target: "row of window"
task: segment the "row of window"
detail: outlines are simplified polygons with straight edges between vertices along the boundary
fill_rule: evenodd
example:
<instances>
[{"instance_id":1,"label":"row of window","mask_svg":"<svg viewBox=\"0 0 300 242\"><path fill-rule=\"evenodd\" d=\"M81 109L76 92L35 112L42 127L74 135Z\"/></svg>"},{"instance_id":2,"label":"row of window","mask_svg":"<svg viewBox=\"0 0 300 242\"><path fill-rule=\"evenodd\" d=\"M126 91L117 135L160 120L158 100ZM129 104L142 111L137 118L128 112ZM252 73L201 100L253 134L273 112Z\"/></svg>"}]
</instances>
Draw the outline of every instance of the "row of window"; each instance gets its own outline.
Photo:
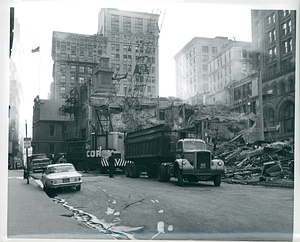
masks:
<instances>
[{"instance_id":1,"label":"row of window","mask_svg":"<svg viewBox=\"0 0 300 242\"><path fill-rule=\"evenodd\" d=\"M276 17L275 13L270 14L269 16L267 16L266 20L267 24L272 24L276 23ZM289 15L290 15L291 11L292 10L282 10L280 14L281 14L281 18L283 18Z\"/></svg>"},{"instance_id":2,"label":"row of window","mask_svg":"<svg viewBox=\"0 0 300 242\"><path fill-rule=\"evenodd\" d=\"M292 52L293 50L293 43L292 39L288 39L290 40L287 40L283 42L282 41L282 46L281 51L282 49L282 54L286 54ZM275 59L276 59L277 54L277 50L276 46L274 47L269 48L269 61L271 61Z\"/></svg>"},{"instance_id":3,"label":"row of window","mask_svg":"<svg viewBox=\"0 0 300 242\"><path fill-rule=\"evenodd\" d=\"M92 74L93 72L93 67L89 66L83 66L79 65L79 66L74 65L70 65L70 72L77 72L77 69L79 73L85 73ZM65 72L67 69L67 65L65 64L60 64L60 71Z\"/></svg>"},{"instance_id":4,"label":"row of window","mask_svg":"<svg viewBox=\"0 0 300 242\"><path fill-rule=\"evenodd\" d=\"M281 27L282 35L286 35L292 32L292 23L290 19L288 22L282 24ZM276 37L276 29L273 29L268 32L268 37L269 43L275 42L277 38Z\"/></svg>"},{"instance_id":5,"label":"row of window","mask_svg":"<svg viewBox=\"0 0 300 242\"><path fill-rule=\"evenodd\" d=\"M122 26L123 31L130 32L131 32L131 17L115 15L112 14L111 17L111 30L114 31L120 31L120 22L121 16L123 18L123 22ZM140 33L144 32L143 31L143 18L134 18L134 28L135 32Z\"/></svg>"},{"instance_id":6,"label":"row of window","mask_svg":"<svg viewBox=\"0 0 300 242\"><path fill-rule=\"evenodd\" d=\"M102 54L102 51L103 49L101 45L93 44L95 45L89 44L79 43L75 43L63 42L57 41L56 44L58 50L63 53L70 53L74 55L78 54L81 55L90 55L90 56L94 54Z\"/></svg>"}]
</instances>

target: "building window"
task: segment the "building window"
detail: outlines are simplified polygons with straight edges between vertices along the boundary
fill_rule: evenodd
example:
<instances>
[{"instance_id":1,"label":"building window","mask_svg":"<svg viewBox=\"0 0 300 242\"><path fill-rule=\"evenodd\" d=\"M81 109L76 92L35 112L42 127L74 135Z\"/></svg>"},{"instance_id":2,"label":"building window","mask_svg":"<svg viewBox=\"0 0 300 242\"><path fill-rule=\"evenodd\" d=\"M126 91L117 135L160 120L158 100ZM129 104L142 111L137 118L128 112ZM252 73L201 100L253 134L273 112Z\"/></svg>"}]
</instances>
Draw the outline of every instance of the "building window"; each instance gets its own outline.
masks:
<instances>
[{"instance_id":1,"label":"building window","mask_svg":"<svg viewBox=\"0 0 300 242\"><path fill-rule=\"evenodd\" d=\"M288 30L290 34L292 31L292 24L290 19L288 22Z\"/></svg>"},{"instance_id":2,"label":"building window","mask_svg":"<svg viewBox=\"0 0 300 242\"><path fill-rule=\"evenodd\" d=\"M111 53L111 60L115 60L115 54L113 53Z\"/></svg>"},{"instance_id":3,"label":"building window","mask_svg":"<svg viewBox=\"0 0 300 242\"><path fill-rule=\"evenodd\" d=\"M76 54L76 45L77 44L73 43L71 45L71 54Z\"/></svg>"},{"instance_id":4,"label":"building window","mask_svg":"<svg viewBox=\"0 0 300 242\"><path fill-rule=\"evenodd\" d=\"M88 72L88 74L92 74L93 72L93 68L88 66L87 68Z\"/></svg>"},{"instance_id":5,"label":"building window","mask_svg":"<svg viewBox=\"0 0 300 242\"><path fill-rule=\"evenodd\" d=\"M61 83L65 83L66 81L66 76L65 75L61 75L60 77L60 81Z\"/></svg>"},{"instance_id":6,"label":"building window","mask_svg":"<svg viewBox=\"0 0 300 242\"><path fill-rule=\"evenodd\" d=\"M286 35L287 33L287 25L285 22L282 26L283 35Z\"/></svg>"},{"instance_id":7,"label":"building window","mask_svg":"<svg viewBox=\"0 0 300 242\"><path fill-rule=\"evenodd\" d=\"M65 42L61 42L61 52L66 52L66 43Z\"/></svg>"},{"instance_id":8,"label":"building window","mask_svg":"<svg viewBox=\"0 0 300 242\"><path fill-rule=\"evenodd\" d=\"M84 44L80 44L79 51L79 53L82 57L84 54Z\"/></svg>"},{"instance_id":9,"label":"building window","mask_svg":"<svg viewBox=\"0 0 300 242\"><path fill-rule=\"evenodd\" d=\"M245 73L247 72L247 65L248 64L244 63L242 65L242 72Z\"/></svg>"},{"instance_id":10,"label":"building window","mask_svg":"<svg viewBox=\"0 0 300 242\"><path fill-rule=\"evenodd\" d=\"M111 51L115 51L116 47L115 49L115 44L111 44Z\"/></svg>"},{"instance_id":11,"label":"building window","mask_svg":"<svg viewBox=\"0 0 300 242\"><path fill-rule=\"evenodd\" d=\"M217 47L212 47L212 53L215 54L217 53Z\"/></svg>"},{"instance_id":12,"label":"building window","mask_svg":"<svg viewBox=\"0 0 300 242\"><path fill-rule=\"evenodd\" d=\"M120 61L120 54L116 54L116 61Z\"/></svg>"},{"instance_id":13,"label":"building window","mask_svg":"<svg viewBox=\"0 0 300 242\"><path fill-rule=\"evenodd\" d=\"M143 19L141 18L135 18L135 31L138 33L143 33Z\"/></svg>"},{"instance_id":14,"label":"building window","mask_svg":"<svg viewBox=\"0 0 300 242\"><path fill-rule=\"evenodd\" d=\"M281 128L281 133L290 133L294 132L294 118L295 114L294 109L294 104L290 102L288 102L285 106L281 112L280 118L281 116L281 122L280 122L282 129Z\"/></svg>"},{"instance_id":15,"label":"building window","mask_svg":"<svg viewBox=\"0 0 300 242\"><path fill-rule=\"evenodd\" d=\"M119 31L119 15L111 15L111 30L114 31Z\"/></svg>"},{"instance_id":16,"label":"building window","mask_svg":"<svg viewBox=\"0 0 300 242\"><path fill-rule=\"evenodd\" d=\"M66 71L66 65L64 64L60 64L60 71Z\"/></svg>"},{"instance_id":17,"label":"building window","mask_svg":"<svg viewBox=\"0 0 300 242\"><path fill-rule=\"evenodd\" d=\"M196 54L196 47L194 47L193 50L193 54Z\"/></svg>"},{"instance_id":18,"label":"building window","mask_svg":"<svg viewBox=\"0 0 300 242\"><path fill-rule=\"evenodd\" d=\"M75 84L75 76L71 76L70 79L70 84L73 84L71 85Z\"/></svg>"},{"instance_id":19,"label":"building window","mask_svg":"<svg viewBox=\"0 0 300 242\"><path fill-rule=\"evenodd\" d=\"M74 61L76 60L76 55L75 54L71 54L71 60Z\"/></svg>"},{"instance_id":20,"label":"building window","mask_svg":"<svg viewBox=\"0 0 300 242\"><path fill-rule=\"evenodd\" d=\"M209 51L209 47L207 46L202 46L202 52L208 53Z\"/></svg>"},{"instance_id":21,"label":"building window","mask_svg":"<svg viewBox=\"0 0 300 242\"><path fill-rule=\"evenodd\" d=\"M85 71L85 70L84 66L79 66L79 73L84 73Z\"/></svg>"},{"instance_id":22,"label":"building window","mask_svg":"<svg viewBox=\"0 0 300 242\"><path fill-rule=\"evenodd\" d=\"M93 46L92 45L88 45L88 55L92 55L93 51Z\"/></svg>"},{"instance_id":23,"label":"building window","mask_svg":"<svg viewBox=\"0 0 300 242\"><path fill-rule=\"evenodd\" d=\"M65 86L61 86L60 89L60 94L65 94L66 92L66 87Z\"/></svg>"},{"instance_id":24,"label":"building window","mask_svg":"<svg viewBox=\"0 0 300 242\"><path fill-rule=\"evenodd\" d=\"M82 84L84 83L85 78L83 77L79 77L79 83Z\"/></svg>"},{"instance_id":25,"label":"building window","mask_svg":"<svg viewBox=\"0 0 300 242\"><path fill-rule=\"evenodd\" d=\"M127 55L123 55L123 61L126 62L127 62Z\"/></svg>"},{"instance_id":26,"label":"building window","mask_svg":"<svg viewBox=\"0 0 300 242\"><path fill-rule=\"evenodd\" d=\"M127 32L131 32L131 17L123 16L123 31Z\"/></svg>"},{"instance_id":27,"label":"building window","mask_svg":"<svg viewBox=\"0 0 300 242\"><path fill-rule=\"evenodd\" d=\"M61 60L66 60L66 54L65 53L61 53Z\"/></svg>"},{"instance_id":28,"label":"building window","mask_svg":"<svg viewBox=\"0 0 300 242\"><path fill-rule=\"evenodd\" d=\"M202 55L202 60L203 62L207 62L209 60L209 56L207 55Z\"/></svg>"},{"instance_id":29,"label":"building window","mask_svg":"<svg viewBox=\"0 0 300 242\"><path fill-rule=\"evenodd\" d=\"M283 10L282 13L282 17L285 17L290 14L290 10Z\"/></svg>"},{"instance_id":30,"label":"building window","mask_svg":"<svg viewBox=\"0 0 300 242\"><path fill-rule=\"evenodd\" d=\"M49 135L53 137L55 134L55 125L50 125L50 130Z\"/></svg>"}]
</instances>

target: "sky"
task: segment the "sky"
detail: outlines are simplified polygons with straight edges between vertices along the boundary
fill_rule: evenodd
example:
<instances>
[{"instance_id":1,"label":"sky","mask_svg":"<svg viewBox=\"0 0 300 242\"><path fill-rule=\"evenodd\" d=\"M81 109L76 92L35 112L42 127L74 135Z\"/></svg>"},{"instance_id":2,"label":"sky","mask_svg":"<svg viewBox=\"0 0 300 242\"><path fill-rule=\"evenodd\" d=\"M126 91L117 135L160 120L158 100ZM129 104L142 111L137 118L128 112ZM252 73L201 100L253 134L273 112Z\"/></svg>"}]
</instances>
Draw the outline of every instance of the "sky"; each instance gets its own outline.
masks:
<instances>
[{"instance_id":1,"label":"sky","mask_svg":"<svg viewBox=\"0 0 300 242\"><path fill-rule=\"evenodd\" d=\"M260 5L254 5L255 0L251 0L251 4L244 1L234 1L235 4L212 1L207 2L201 1L188 2L178 1L156 1L148 2L134 1L130 2L126 1L121 2L109 1L99 1L87 0L73 1L55 0L49 1L43 0L27 1L29 0L21 1L13 1L15 9L15 15L21 27L21 35L24 52L24 56L22 60L22 67L20 76L23 87L25 114L29 116L25 119L31 120L33 103L33 99L38 95L43 99L47 99L52 79L52 73L53 63L51 55L52 41L52 32L57 31L91 35L96 34L98 29L98 14L101 8L117 8L121 10L125 10L160 14L159 65L159 95L165 97L172 96L176 96L175 75L175 63L174 56L191 40L195 37L204 37L213 38L217 36L221 36L238 41L252 41L251 32L251 9L256 8L279 8L283 9L287 3L283 5L274 0L272 4L262 4L264 0L258 1ZM31 53L31 51L40 45L40 52L35 53Z\"/></svg>"}]
</instances>

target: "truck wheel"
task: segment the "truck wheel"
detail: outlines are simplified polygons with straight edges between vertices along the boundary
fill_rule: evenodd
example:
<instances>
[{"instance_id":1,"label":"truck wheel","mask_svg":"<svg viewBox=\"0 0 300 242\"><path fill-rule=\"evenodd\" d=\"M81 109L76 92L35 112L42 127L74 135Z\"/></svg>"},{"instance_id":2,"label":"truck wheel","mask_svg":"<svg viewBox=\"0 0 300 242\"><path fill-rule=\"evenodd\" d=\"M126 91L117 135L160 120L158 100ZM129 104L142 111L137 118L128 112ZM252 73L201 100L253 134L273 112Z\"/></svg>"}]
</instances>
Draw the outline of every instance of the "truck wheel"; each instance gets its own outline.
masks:
<instances>
[{"instance_id":1,"label":"truck wheel","mask_svg":"<svg viewBox=\"0 0 300 242\"><path fill-rule=\"evenodd\" d=\"M178 168L177 173L178 182L178 186L183 186L183 179L182 170Z\"/></svg>"},{"instance_id":2,"label":"truck wheel","mask_svg":"<svg viewBox=\"0 0 300 242\"><path fill-rule=\"evenodd\" d=\"M125 168L125 173L126 177L130 177L130 164L128 163L126 163Z\"/></svg>"},{"instance_id":3,"label":"truck wheel","mask_svg":"<svg viewBox=\"0 0 300 242\"><path fill-rule=\"evenodd\" d=\"M216 186L220 186L221 182L221 175L215 175L214 178L214 185Z\"/></svg>"},{"instance_id":4,"label":"truck wheel","mask_svg":"<svg viewBox=\"0 0 300 242\"><path fill-rule=\"evenodd\" d=\"M165 166L160 166L159 169L158 173L159 181L162 182L166 182L170 181L170 177L167 173L166 168Z\"/></svg>"},{"instance_id":5,"label":"truck wheel","mask_svg":"<svg viewBox=\"0 0 300 242\"><path fill-rule=\"evenodd\" d=\"M81 185L77 185L79 186L76 186L76 191L80 191L81 189Z\"/></svg>"},{"instance_id":6,"label":"truck wheel","mask_svg":"<svg viewBox=\"0 0 300 242\"><path fill-rule=\"evenodd\" d=\"M132 163L130 166L130 177L135 178L139 178L140 176L140 166L135 163Z\"/></svg>"}]
</instances>

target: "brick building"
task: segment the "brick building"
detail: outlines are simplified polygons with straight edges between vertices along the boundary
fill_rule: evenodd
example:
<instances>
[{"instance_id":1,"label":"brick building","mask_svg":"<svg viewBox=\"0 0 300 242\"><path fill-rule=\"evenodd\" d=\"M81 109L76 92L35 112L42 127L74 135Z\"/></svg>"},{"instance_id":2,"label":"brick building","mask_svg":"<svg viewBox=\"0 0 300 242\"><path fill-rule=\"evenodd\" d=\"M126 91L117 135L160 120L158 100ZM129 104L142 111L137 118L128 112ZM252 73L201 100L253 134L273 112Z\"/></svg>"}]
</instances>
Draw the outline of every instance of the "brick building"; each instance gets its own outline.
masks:
<instances>
[{"instance_id":1,"label":"brick building","mask_svg":"<svg viewBox=\"0 0 300 242\"><path fill-rule=\"evenodd\" d=\"M67 126L65 121L66 119L65 114L60 111L61 106L63 105L64 101L60 100L49 100L39 99L38 95L34 100L33 114L32 135L32 141L31 143L33 148L32 153L46 153L47 155L54 154L62 153L66 152L66 143L64 140L63 135Z\"/></svg>"}]
</instances>

